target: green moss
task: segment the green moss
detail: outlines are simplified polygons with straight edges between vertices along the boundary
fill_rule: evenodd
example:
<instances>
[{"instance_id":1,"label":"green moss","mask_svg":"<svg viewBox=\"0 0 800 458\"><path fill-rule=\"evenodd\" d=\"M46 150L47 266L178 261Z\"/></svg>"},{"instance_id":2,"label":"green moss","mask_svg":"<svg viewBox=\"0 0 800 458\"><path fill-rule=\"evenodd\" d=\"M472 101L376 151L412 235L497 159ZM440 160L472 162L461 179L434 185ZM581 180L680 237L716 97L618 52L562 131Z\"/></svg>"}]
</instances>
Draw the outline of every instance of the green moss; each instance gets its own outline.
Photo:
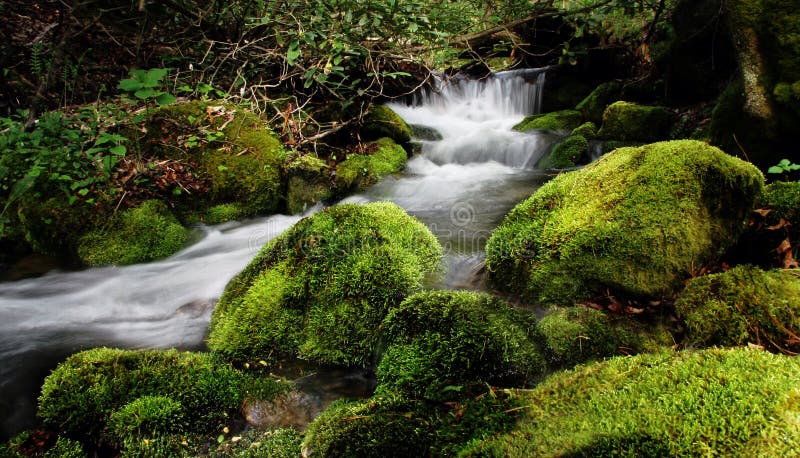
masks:
<instances>
[{"instance_id":1,"label":"green moss","mask_svg":"<svg viewBox=\"0 0 800 458\"><path fill-rule=\"evenodd\" d=\"M755 200L762 193L763 175L753 166L701 142L685 140L657 143L637 148L618 149L583 169L559 175L513 209L487 243L487 266L491 280L497 287L515 292L528 300L567 305L607 289L625 295L655 297L680 287L693 270L707 262L733 243L741 232Z\"/></svg>"},{"instance_id":2,"label":"green moss","mask_svg":"<svg viewBox=\"0 0 800 458\"><path fill-rule=\"evenodd\" d=\"M580 112L573 110L562 110L562 111L533 115L527 117L522 121L513 127L513 130L524 132L532 130L547 130L565 132L569 132L583 123L583 117Z\"/></svg>"},{"instance_id":3,"label":"green moss","mask_svg":"<svg viewBox=\"0 0 800 458\"><path fill-rule=\"evenodd\" d=\"M563 169L573 167L582 162L588 162L588 151L589 145L587 139L581 135L573 135L568 137L556 145L551 152L540 159L537 164L537 168L546 169Z\"/></svg>"},{"instance_id":4,"label":"green moss","mask_svg":"<svg viewBox=\"0 0 800 458\"><path fill-rule=\"evenodd\" d=\"M593 139L597 137L597 127L592 121L588 121L573 129L570 135L574 136L577 135L583 136L587 139Z\"/></svg>"},{"instance_id":5,"label":"green moss","mask_svg":"<svg viewBox=\"0 0 800 458\"><path fill-rule=\"evenodd\" d=\"M289 162L286 167L286 175L288 179L286 200L289 213L294 214L303 212L311 206L327 199L331 196L331 186L330 169L325 162L311 155L303 155Z\"/></svg>"},{"instance_id":6,"label":"green moss","mask_svg":"<svg viewBox=\"0 0 800 458\"><path fill-rule=\"evenodd\" d=\"M210 434L221 428L230 414L238 408L241 401L242 375L209 354L181 352L175 350L159 351L131 351L97 348L72 355L45 379L39 401L38 415L46 427L67 432L72 436L98 441L113 413L121 409L115 422L127 426L129 421L136 421L126 414L145 405L152 406L152 401L136 400L145 396L165 396L175 401L186 413L187 431ZM171 408L170 418L177 412ZM127 416L123 423L119 416ZM163 410L150 415L160 415Z\"/></svg>"},{"instance_id":7,"label":"green moss","mask_svg":"<svg viewBox=\"0 0 800 458\"><path fill-rule=\"evenodd\" d=\"M245 216L247 212L239 203L230 203L228 204L221 204L213 206L207 209L203 218L203 221L208 224L219 224L239 219Z\"/></svg>"},{"instance_id":8,"label":"green moss","mask_svg":"<svg viewBox=\"0 0 800 458\"><path fill-rule=\"evenodd\" d=\"M368 141L377 140L386 137L391 139L398 143L406 143L410 141L412 136L412 130L403 119L388 107L384 105L373 105L365 118L360 134L363 140Z\"/></svg>"},{"instance_id":9,"label":"green moss","mask_svg":"<svg viewBox=\"0 0 800 458\"><path fill-rule=\"evenodd\" d=\"M800 385L797 378L800 360L762 352L738 349L618 357L554 375L531 391L522 393L527 409L509 433L494 436L463 451L464 456L544 457L575 456L792 456L800 445Z\"/></svg>"},{"instance_id":10,"label":"green moss","mask_svg":"<svg viewBox=\"0 0 800 458\"><path fill-rule=\"evenodd\" d=\"M419 287L423 276L435 268L441 255L441 247L427 228L394 204L376 203L364 205L345 204L331 207L301 221L266 246L244 271L229 283L212 316L209 345L212 350L237 359L274 359L293 355L314 361L338 364L356 364L365 362L373 355L378 337L377 328L388 312Z\"/></svg>"},{"instance_id":11,"label":"green moss","mask_svg":"<svg viewBox=\"0 0 800 458\"><path fill-rule=\"evenodd\" d=\"M168 397L162 396L142 396L123 406L118 410L112 413L108 421L106 435L116 446L124 448L138 441L180 433L185 427L186 414L183 410L180 403Z\"/></svg>"},{"instance_id":12,"label":"green moss","mask_svg":"<svg viewBox=\"0 0 800 458\"><path fill-rule=\"evenodd\" d=\"M54 446L45 452L42 456L44 458L84 458L88 455L84 451L80 442L67 438L59 436Z\"/></svg>"},{"instance_id":13,"label":"green moss","mask_svg":"<svg viewBox=\"0 0 800 458\"><path fill-rule=\"evenodd\" d=\"M212 458L234 457L241 458L297 458L301 456L301 446L303 439L303 435L293 428L282 428L265 431L251 428L239 435L235 436L238 440L228 440L219 445L216 450L211 451L208 455Z\"/></svg>"},{"instance_id":14,"label":"green moss","mask_svg":"<svg viewBox=\"0 0 800 458\"><path fill-rule=\"evenodd\" d=\"M603 115L603 124L598 134L601 138L628 141L638 141L649 142L667 139L673 117L672 113L665 108L656 106L645 106L623 101L618 101L608 106Z\"/></svg>"},{"instance_id":15,"label":"green moss","mask_svg":"<svg viewBox=\"0 0 800 458\"><path fill-rule=\"evenodd\" d=\"M75 247L81 234L102 222L101 215L90 205L80 204L70 205L66 197L62 196L47 198L40 198L34 195L30 195L22 198L17 204L17 220L20 226L12 230L12 234L18 237L22 235L35 251L45 254L61 256L74 256Z\"/></svg>"},{"instance_id":16,"label":"green moss","mask_svg":"<svg viewBox=\"0 0 800 458\"><path fill-rule=\"evenodd\" d=\"M762 345L773 350L797 352L800 348L800 277L793 271L784 270L764 271L754 266L739 266L723 273L697 277L688 284L676 303L676 308L686 321L689 339L693 344L701 346L720 345L733 346L751 343Z\"/></svg>"},{"instance_id":17,"label":"green moss","mask_svg":"<svg viewBox=\"0 0 800 458\"><path fill-rule=\"evenodd\" d=\"M346 159L337 165L335 182L339 194L354 190L362 190L375 183L383 176L401 171L405 166L407 158L407 154L404 149L389 138L383 138L373 143L368 147L373 150L369 155L355 154L348 155Z\"/></svg>"},{"instance_id":18,"label":"green moss","mask_svg":"<svg viewBox=\"0 0 800 458\"><path fill-rule=\"evenodd\" d=\"M633 354L657 350L662 346L671 346L674 342L670 334L662 327L658 327L651 331L625 316L616 316L586 307L555 308L538 322L538 331L543 337L549 361L556 366L569 367L591 360L624 354Z\"/></svg>"},{"instance_id":19,"label":"green moss","mask_svg":"<svg viewBox=\"0 0 800 458\"><path fill-rule=\"evenodd\" d=\"M124 211L112 218L107 227L96 229L82 236L78 242L78 253L81 260L88 265L116 264L120 265L151 261L172 255L182 248L187 238L187 232L169 211L164 203L156 200L149 200L136 208Z\"/></svg>"},{"instance_id":20,"label":"green moss","mask_svg":"<svg viewBox=\"0 0 800 458\"><path fill-rule=\"evenodd\" d=\"M765 187L764 194L760 204L771 210L771 213L767 215L767 222L771 225L778 224L782 218L791 224L790 230L792 234L796 234L800 233L800 182L786 182L778 181L770 184Z\"/></svg>"},{"instance_id":21,"label":"green moss","mask_svg":"<svg viewBox=\"0 0 800 458\"><path fill-rule=\"evenodd\" d=\"M378 393L396 392L414 398L440 400L458 398L466 385L484 385L522 386L541 375L545 369L544 360L535 344L535 317L528 312L516 311L504 303L488 295L468 292L453 292L433 291L410 296L398 308L391 310L381 326L385 332L384 341L388 347L377 369Z\"/></svg>"},{"instance_id":22,"label":"green moss","mask_svg":"<svg viewBox=\"0 0 800 458\"><path fill-rule=\"evenodd\" d=\"M603 122L603 114L607 106L619 98L622 92L622 85L615 81L609 81L598 86L574 108L581 112L585 119L599 125Z\"/></svg>"}]
</instances>

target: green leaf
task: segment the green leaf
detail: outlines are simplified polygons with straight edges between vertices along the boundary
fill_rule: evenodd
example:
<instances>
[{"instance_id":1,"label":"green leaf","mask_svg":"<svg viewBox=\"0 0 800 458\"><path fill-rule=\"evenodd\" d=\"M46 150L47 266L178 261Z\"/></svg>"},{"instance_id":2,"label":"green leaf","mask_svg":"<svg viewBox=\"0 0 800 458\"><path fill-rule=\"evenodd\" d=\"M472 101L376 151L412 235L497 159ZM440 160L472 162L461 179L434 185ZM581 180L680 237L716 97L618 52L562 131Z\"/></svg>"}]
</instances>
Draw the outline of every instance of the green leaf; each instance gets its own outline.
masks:
<instances>
[{"instance_id":1,"label":"green leaf","mask_svg":"<svg viewBox=\"0 0 800 458\"><path fill-rule=\"evenodd\" d=\"M89 190L88 188L82 188L77 192L80 196L84 196L88 195L90 191Z\"/></svg>"},{"instance_id":2,"label":"green leaf","mask_svg":"<svg viewBox=\"0 0 800 458\"><path fill-rule=\"evenodd\" d=\"M173 95L166 92L161 94L156 97L156 101L160 106L164 106L169 105L173 103L177 100Z\"/></svg>"},{"instance_id":3,"label":"green leaf","mask_svg":"<svg viewBox=\"0 0 800 458\"><path fill-rule=\"evenodd\" d=\"M149 89L141 89L135 92L134 95L136 97L143 100L161 95L163 92L147 88Z\"/></svg>"},{"instance_id":4,"label":"green leaf","mask_svg":"<svg viewBox=\"0 0 800 458\"><path fill-rule=\"evenodd\" d=\"M768 173L773 174L780 174L784 172L784 169L780 167L776 166L773 166L768 169Z\"/></svg>"},{"instance_id":5,"label":"green leaf","mask_svg":"<svg viewBox=\"0 0 800 458\"><path fill-rule=\"evenodd\" d=\"M127 148L123 145L118 145L110 148L109 149L110 152L115 155L119 156L123 156L127 153Z\"/></svg>"},{"instance_id":6,"label":"green leaf","mask_svg":"<svg viewBox=\"0 0 800 458\"><path fill-rule=\"evenodd\" d=\"M148 88L152 88L157 87L161 85L161 81L168 73L169 69L165 68L155 68L147 71L144 75L142 83L144 87Z\"/></svg>"},{"instance_id":7,"label":"green leaf","mask_svg":"<svg viewBox=\"0 0 800 458\"><path fill-rule=\"evenodd\" d=\"M301 52L298 41L294 40L290 45L287 54L286 60L288 65L294 65L296 61L300 56Z\"/></svg>"},{"instance_id":8,"label":"green leaf","mask_svg":"<svg viewBox=\"0 0 800 458\"><path fill-rule=\"evenodd\" d=\"M790 161L787 159L782 159L778 164L778 166L782 167L786 167L790 165Z\"/></svg>"},{"instance_id":9,"label":"green leaf","mask_svg":"<svg viewBox=\"0 0 800 458\"><path fill-rule=\"evenodd\" d=\"M135 79L122 79L118 85L118 89L129 92L136 91L142 88L141 82Z\"/></svg>"}]
</instances>

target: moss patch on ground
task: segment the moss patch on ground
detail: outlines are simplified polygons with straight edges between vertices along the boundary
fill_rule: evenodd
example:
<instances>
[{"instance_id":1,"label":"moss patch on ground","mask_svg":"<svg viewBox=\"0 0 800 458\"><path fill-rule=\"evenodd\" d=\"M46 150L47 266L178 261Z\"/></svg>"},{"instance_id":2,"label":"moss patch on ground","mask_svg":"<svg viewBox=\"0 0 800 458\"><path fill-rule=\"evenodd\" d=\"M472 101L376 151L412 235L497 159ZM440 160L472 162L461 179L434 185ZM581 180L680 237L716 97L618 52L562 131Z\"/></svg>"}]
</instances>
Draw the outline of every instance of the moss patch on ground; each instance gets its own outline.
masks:
<instances>
[{"instance_id":1,"label":"moss patch on ground","mask_svg":"<svg viewBox=\"0 0 800 458\"><path fill-rule=\"evenodd\" d=\"M598 133L599 138L613 140L651 142L667 139L673 119L673 114L665 108L656 106L645 106L629 102L619 101L608 106L603 114L603 123Z\"/></svg>"},{"instance_id":2,"label":"moss patch on ground","mask_svg":"<svg viewBox=\"0 0 800 458\"><path fill-rule=\"evenodd\" d=\"M348 365L364 363L374 356L379 336L378 327L388 312L419 287L424 275L437 267L442 248L428 229L397 206L389 203L374 203L365 205L346 204L330 207L298 223L264 247L247 268L229 283L212 316L209 345L213 351L235 359L271 360L295 356L323 363Z\"/></svg>"},{"instance_id":3,"label":"moss patch on ground","mask_svg":"<svg viewBox=\"0 0 800 458\"><path fill-rule=\"evenodd\" d=\"M461 452L466 456L543 457L568 456L786 456L794 454L800 445L800 383L797 378L800 363L797 359L747 349L717 350L696 352L668 353L615 358L554 375L531 391L522 393L527 408L510 431L473 444Z\"/></svg>"},{"instance_id":4,"label":"moss patch on ground","mask_svg":"<svg viewBox=\"0 0 800 458\"><path fill-rule=\"evenodd\" d=\"M800 351L800 274L792 270L780 270L764 271L754 266L739 266L723 273L697 277L688 284L676 303L676 309L685 319L689 341L696 346L710 346L714 345L737 346L751 343L761 345L771 350L788 352L794 354Z\"/></svg>"},{"instance_id":5,"label":"moss patch on ground","mask_svg":"<svg viewBox=\"0 0 800 458\"><path fill-rule=\"evenodd\" d=\"M174 254L183 247L187 239L187 231L171 213L163 202L155 200L148 200L139 207L123 211L112 218L106 227L93 230L80 237L78 244L78 255L83 262L92 266L111 264L123 265L150 261Z\"/></svg>"},{"instance_id":6,"label":"moss patch on ground","mask_svg":"<svg viewBox=\"0 0 800 458\"><path fill-rule=\"evenodd\" d=\"M527 200L515 207L492 235L487 245L487 266L491 280L496 287L514 292L527 300L566 306L607 289L625 296L654 297L678 289L694 269L709 261L734 242L744 228L744 222L763 188L763 175L753 166L698 141L685 140L652 144L637 148L620 148L581 170L560 175L542 187Z\"/></svg>"},{"instance_id":7,"label":"moss patch on ground","mask_svg":"<svg viewBox=\"0 0 800 458\"><path fill-rule=\"evenodd\" d=\"M483 387L487 384L506 386L524 386L544 373L546 364L536 344L535 316L528 312L514 310L499 300L482 293L431 291L411 296L389 313L381 327L384 332L383 342L388 347L377 368L378 393L397 393L410 398L437 400L450 400L462 396L470 385Z\"/></svg>"},{"instance_id":8,"label":"moss patch on ground","mask_svg":"<svg viewBox=\"0 0 800 458\"><path fill-rule=\"evenodd\" d=\"M513 130L524 132L532 130L546 130L564 132L570 132L584 122L583 117L580 112L573 110L563 110L554 112L529 116L513 127Z\"/></svg>"}]
</instances>

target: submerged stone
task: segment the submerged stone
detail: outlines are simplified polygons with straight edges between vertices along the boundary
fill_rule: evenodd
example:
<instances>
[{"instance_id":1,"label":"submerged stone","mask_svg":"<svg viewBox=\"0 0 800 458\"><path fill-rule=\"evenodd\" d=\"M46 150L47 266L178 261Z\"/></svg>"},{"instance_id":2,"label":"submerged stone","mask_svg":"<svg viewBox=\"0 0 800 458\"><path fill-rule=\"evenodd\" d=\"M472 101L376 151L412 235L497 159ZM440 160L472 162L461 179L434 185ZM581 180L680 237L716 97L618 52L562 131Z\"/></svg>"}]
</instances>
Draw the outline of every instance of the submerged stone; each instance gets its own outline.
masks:
<instances>
[{"instance_id":1,"label":"submerged stone","mask_svg":"<svg viewBox=\"0 0 800 458\"><path fill-rule=\"evenodd\" d=\"M615 150L583 169L559 175L513 209L492 235L487 245L487 267L490 279L496 287L514 292L527 300L567 305L607 290L635 297L656 297L680 287L696 268L707 262L733 243L744 228L744 223L763 187L763 175L753 166L699 141L683 140Z\"/></svg>"},{"instance_id":2,"label":"submerged stone","mask_svg":"<svg viewBox=\"0 0 800 458\"><path fill-rule=\"evenodd\" d=\"M761 345L774 351L785 351L795 355L800 349L800 274L792 270L779 270L765 271L753 266L738 266L726 272L698 277L692 280L681 294L676 304L676 309L685 319L689 341L696 346L709 346L713 345L736 346L751 344Z\"/></svg>"},{"instance_id":3,"label":"submerged stone","mask_svg":"<svg viewBox=\"0 0 800 458\"><path fill-rule=\"evenodd\" d=\"M294 356L322 363L348 365L363 364L374 356L379 336L378 327L388 312L421 286L423 276L437 267L442 248L427 228L396 205L389 203L373 203L365 205L345 204L330 207L301 221L265 246L247 268L229 283L212 316L209 345L212 350L228 357L243 360L271 360Z\"/></svg>"}]
</instances>

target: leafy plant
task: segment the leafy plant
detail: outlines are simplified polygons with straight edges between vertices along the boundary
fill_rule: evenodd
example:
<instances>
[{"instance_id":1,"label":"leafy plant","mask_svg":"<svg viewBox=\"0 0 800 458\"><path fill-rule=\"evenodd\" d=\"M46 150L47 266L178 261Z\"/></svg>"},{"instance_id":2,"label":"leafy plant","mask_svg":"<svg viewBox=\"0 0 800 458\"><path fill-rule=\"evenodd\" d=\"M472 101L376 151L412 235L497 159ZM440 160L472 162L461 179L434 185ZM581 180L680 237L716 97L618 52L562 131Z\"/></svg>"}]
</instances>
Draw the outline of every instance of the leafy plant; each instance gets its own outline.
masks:
<instances>
[{"instance_id":1,"label":"leafy plant","mask_svg":"<svg viewBox=\"0 0 800 458\"><path fill-rule=\"evenodd\" d=\"M787 159L782 159L777 165L773 166L768 169L768 173L773 174L781 174L790 172L800 170L800 164L796 164L791 162Z\"/></svg>"},{"instance_id":2,"label":"leafy plant","mask_svg":"<svg viewBox=\"0 0 800 458\"><path fill-rule=\"evenodd\" d=\"M132 93L138 99L146 101L154 100L157 104L162 106L174 103L176 99L173 95L160 89L163 87L163 81L170 69L164 68L155 68L148 70L138 69L129 71L131 78L121 80L118 86L121 90Z\"/></svg>"}]
</instances>

